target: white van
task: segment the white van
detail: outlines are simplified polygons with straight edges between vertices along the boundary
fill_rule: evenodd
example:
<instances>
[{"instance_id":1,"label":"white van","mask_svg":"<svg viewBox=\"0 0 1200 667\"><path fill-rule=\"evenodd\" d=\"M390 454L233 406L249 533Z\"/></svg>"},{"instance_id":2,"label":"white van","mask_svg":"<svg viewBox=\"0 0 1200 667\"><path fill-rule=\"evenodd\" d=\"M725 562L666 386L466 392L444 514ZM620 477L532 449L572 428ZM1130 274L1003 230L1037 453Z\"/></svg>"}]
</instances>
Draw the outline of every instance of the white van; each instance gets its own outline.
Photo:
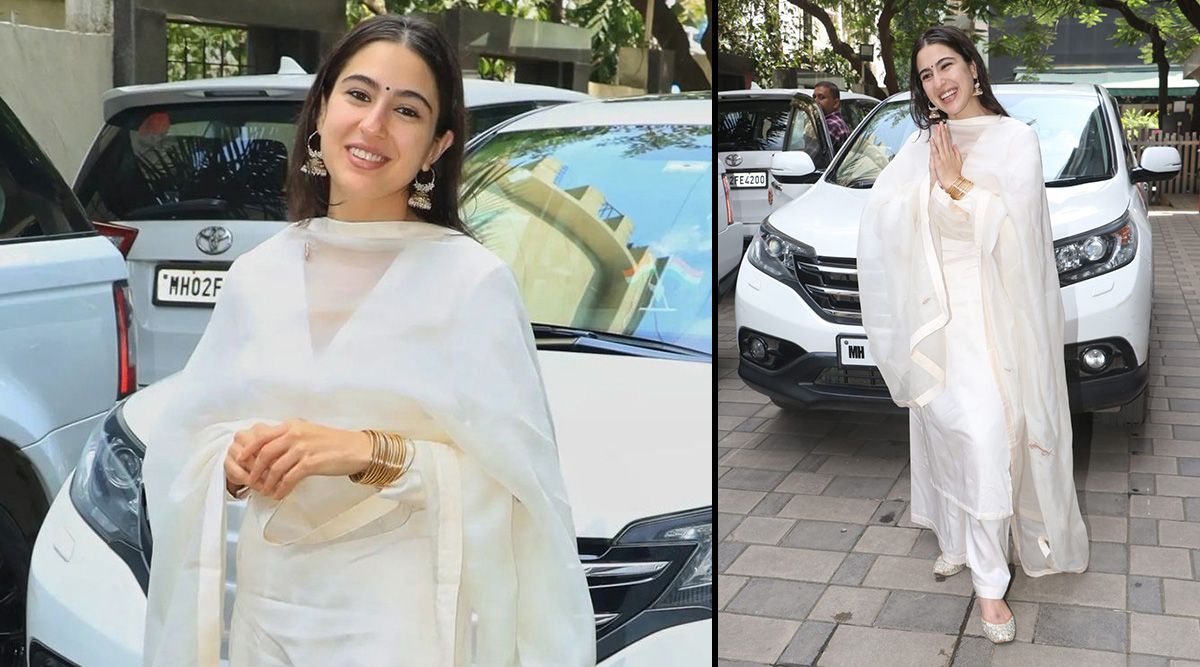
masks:
<instances>
[{"instance_id":1,"label":"white van","mask_svg":"<svg viewBox=\"0 0 1200 667\"><path fill-rule=\"evenodd\" d=\"M837 152L830 139L821 110L813 98L811 89L756 89L720 92L718 96L718 160L726 166L734 219L742 224L747 242L757 233L759 223L777 207L776 196L794 197L814 183ZM807 156L816 169L805 176L786 179L792 187L782 194L778 185L769 183L768 170L777 155ZM880 102L875 98L843 90L840 95L842 115L852 129Z\"/></svg>"},{"instance_id":2,"label":"white van","mask_svg":"<svg viewBox=\"0 0 1200 667\"><path fill-rule=\"evenodd\" d=\"M1165 146L1147 149L1139 166L1125 138L1116 101L1102 87L1091 85L1010 84L993 88L1010 115L1033 126L1039 137L1066 320L1065 348L1068 390L1074 412L1088 412L1119 408L1118 422L1139 424L1144 418L1153 276L1151 233L1142 183L1172 178L1180 169L1179 151ZM735 303L740 377L781 406L860 410L896 410L885 384L866 349L858 295L855 257L860 216L875 178L916 128L909 114L908 93L890 96L857 128L836 160L808 191L764 220L739 270ZM778 165L783 176L803 176L794 163Z\"/></svg>"}]
</instances>

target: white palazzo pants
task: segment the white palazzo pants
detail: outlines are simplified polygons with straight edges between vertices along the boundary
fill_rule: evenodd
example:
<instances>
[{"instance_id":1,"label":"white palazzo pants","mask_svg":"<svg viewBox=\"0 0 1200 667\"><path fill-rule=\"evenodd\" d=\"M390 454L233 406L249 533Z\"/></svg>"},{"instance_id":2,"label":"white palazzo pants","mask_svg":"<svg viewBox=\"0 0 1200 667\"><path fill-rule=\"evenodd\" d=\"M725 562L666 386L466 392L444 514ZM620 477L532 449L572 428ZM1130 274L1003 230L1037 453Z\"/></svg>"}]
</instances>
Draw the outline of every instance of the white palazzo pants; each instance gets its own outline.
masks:
<instances>
[{"instance_id":1,"label":"white palazzo pants","mask_svg":"<svg viewBox=\"0 0 1200 667\"><path fill-rule=\"evenodd\" d=\"M978 251L972 242L943 237L942 259L950 313L946 331L946 389L927 405L910 411L910 441L912 497L912 522L934 531L946 561L968 566L978 597L1001 599L1009 583L1008 552L1012 503L1011 458L1005 422L1005 407L993 369L991 345L982 307Z\"/></svg>"}]
</instances>

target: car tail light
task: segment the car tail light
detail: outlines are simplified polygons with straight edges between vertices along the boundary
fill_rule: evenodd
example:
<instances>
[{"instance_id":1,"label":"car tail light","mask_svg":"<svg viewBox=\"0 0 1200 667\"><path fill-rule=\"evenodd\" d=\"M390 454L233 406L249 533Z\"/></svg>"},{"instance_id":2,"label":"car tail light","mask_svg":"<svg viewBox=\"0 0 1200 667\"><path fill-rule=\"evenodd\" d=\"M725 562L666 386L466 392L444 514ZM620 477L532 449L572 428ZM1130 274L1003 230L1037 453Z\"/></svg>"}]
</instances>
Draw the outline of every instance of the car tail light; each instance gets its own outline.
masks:
<instances>
[{"instance_id":1,"label":"car tail light","mask_svg":"<svg viewBox=\"0 0 1200 667\"><path fill-rule=\"evenodd\" d=\"M130 288L126 281L114 282L113 291L117 327L118 347L118 401L136 391L136 339L132 316Z\"/></svg>"},{"instance_id":2,"label":"car tail light","mask_svg":"<svg viewBox=\"0 0 1200 667\"><path fill-rule=\"evenodd\" d=\"M724 199L727 212L727 225L733 224L734 218L730 198L730 193L727 178L725 174L721 174L721 181L725 196Z\"/></svg>"},{"instance_id":3,"label":"car tail light","mask_svg":"<svg viewBox=\"0 0 1200 667\"><path fill-rule=\"evenodd\" d=\"M107 238L116 246L123 256L127 258L130 250L138 233L138 229L112 223L92 222L98 232Z\"/></svg>"}]
</instances>

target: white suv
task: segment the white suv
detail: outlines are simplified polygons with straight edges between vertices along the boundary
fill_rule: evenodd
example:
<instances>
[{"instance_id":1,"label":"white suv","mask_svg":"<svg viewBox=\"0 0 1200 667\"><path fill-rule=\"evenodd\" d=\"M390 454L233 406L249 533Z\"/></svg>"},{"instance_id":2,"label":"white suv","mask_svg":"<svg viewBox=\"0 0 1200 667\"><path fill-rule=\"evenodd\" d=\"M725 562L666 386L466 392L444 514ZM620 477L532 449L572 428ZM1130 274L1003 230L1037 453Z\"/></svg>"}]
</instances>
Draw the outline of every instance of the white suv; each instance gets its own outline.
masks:
<instances>
[{"instance_id":1,"label":"white suv","mask_svg":"<svg viewBox=\"0 0 1200 667\"><path fill-rule=\"evenodd\" d=\"M74 190L97 229L112 239L126 257L138 340L138 382L143 387L179 370L194 349L207 323L227 268L236 258L287 225L283 188L289 154L294 144L295 120L314 78L285 57L278 74L227 77L121 87L103 95L104 122L75 180ZM481 132L503 120L539 107L595 99L584 93L545 86L467 79L463 81L470 132Z\"/></svg>"},{"instance_id":2,"label":"white suv","mask_svg":"<svg viewBox=\"0 0 1200 667\"><path fill-rule=\"evenodd\" d=\"M1179 170L1180 158L1175 148L1148 148L1138 166L1122 131L1117 104L1102 86L1013 84L995 86L996 95L1010 115L1031 125L1039 137L1066 320L1064 349L1072 410L1082 413L1120 407L1119 422L1137 423L1144 419L1153 274L1151 233L1142 183L1172 178ZM842 152L811 190L768 217L743 260L736 288L735 310L741 379L782 406L859 410L897 410L866 348L858 298L855 256L860 215L876 176L917 128L910 117L908 93L888 97L855 131ZM772 169L794 177L804 173L782 160Z\"/></svg>"},{"instance_id":3,"label":"white suv","mask_svg":"<svg viewBox=\"0 0 1200 667\"><path fill-rule=\"evenodd\" d=\"M94 229L62 177L4 101L0 99L0 667L24 666L26 585L34 543L52 499L68 477L89 432L98 425L114 403L136 389L135 336L131 326L128 275L119 252Z\"/></svg>"}]
</instances>

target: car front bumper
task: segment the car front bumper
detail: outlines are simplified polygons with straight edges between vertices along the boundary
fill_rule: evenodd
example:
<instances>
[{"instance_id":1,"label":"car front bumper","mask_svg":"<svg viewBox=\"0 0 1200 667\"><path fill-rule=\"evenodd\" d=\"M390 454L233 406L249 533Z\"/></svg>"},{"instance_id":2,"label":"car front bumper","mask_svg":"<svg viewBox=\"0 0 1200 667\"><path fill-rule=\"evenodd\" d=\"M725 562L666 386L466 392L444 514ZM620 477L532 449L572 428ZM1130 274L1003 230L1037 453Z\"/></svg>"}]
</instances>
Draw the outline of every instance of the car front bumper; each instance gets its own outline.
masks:
<instances>
[{"instance_id":1,"label":"car front bumper","mask_svg":"<svg viewBox=\"0 0 1200 667\"><path fill-rule=\"evenodd\" d=\"M893 402L877 371L841 369L835 352L837 335L866 335L861 326L832 323L822 319L794 289L757 269L745 258L738 271L735 305L739 359L738 374L747 385L781 404L795 407L877 412L903 411ZM1062 289L1066 321L1065 332L1068 341L1111 341L1125 350L1129 368L1123 372L1097 376L1068 372L1067 386L1072 412L1090 412L1122 406L1140 395L1148 383L1148 340L1150 295L1146 292L1153 279L1143 261L1137 261L1110 274ZM795 348L783 364L772 369L755 363L745 352L744 341L752 334L790 343Z\"/></svg>"}]
</instances>

